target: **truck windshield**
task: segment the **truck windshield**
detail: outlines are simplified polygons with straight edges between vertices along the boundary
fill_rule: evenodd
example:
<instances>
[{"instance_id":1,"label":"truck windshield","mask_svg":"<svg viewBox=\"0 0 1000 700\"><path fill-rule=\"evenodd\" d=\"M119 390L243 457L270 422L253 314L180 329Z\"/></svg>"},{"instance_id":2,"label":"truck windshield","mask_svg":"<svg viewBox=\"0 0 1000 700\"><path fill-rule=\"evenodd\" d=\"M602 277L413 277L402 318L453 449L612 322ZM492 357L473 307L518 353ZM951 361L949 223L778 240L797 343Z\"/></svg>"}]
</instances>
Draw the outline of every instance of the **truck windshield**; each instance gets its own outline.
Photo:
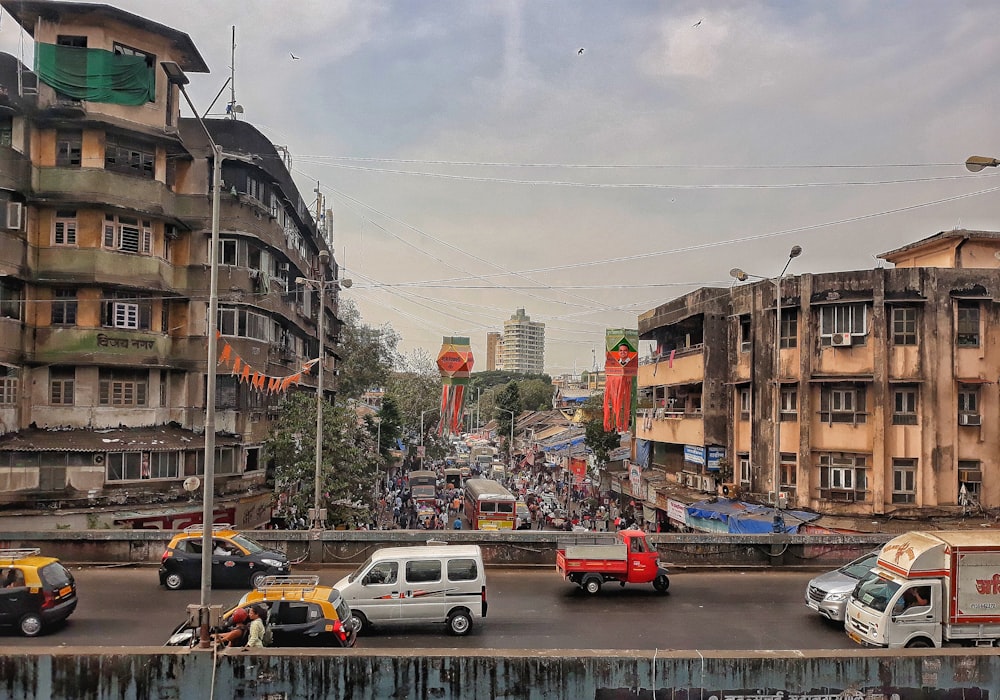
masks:
<instances>
[{"instance_id":1,"label":"truck windshield","mask_svg":"<svg viewBox=\"0 0 1000 700\"><path fill-rule=\"evenodd\" d=\"M875 576L860 580L852 595L854 599L866 606L880 612L884 612L889 602L900 588L898 583Z\"/></svg>"}]
</instances>

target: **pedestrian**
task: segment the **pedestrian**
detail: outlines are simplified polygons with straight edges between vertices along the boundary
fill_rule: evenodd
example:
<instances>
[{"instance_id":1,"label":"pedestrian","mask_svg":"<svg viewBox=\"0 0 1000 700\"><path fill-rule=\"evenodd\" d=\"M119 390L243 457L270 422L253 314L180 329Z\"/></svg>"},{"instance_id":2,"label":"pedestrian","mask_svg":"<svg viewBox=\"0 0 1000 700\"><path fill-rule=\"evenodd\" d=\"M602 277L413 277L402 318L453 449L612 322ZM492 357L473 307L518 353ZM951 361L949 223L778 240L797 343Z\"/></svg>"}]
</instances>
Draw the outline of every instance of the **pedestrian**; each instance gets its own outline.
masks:
<instances>
[{"instance_id":1,"label":"pedestrian","mask_svg":"<svg viewBox=\"0 0 1000 700\"><path fill-rule=\"evenodd\" d=\"M264 647L265 621L267 614L267 608L261 605L252 605L249 611L250 627L249 638L246 645L247 648Z\"/></svg>"},{"instance_id":2,"label":"pedestrian","mask_svg":"<svg viewBox=\"0 0 1000 700\"><path fill-rule=\"evenodd\" d=\"M461 518L457 517L456 517L453 524L453 529L456 530L461 530L462 528L462 523Z\"/></svg>"}]
</instances>

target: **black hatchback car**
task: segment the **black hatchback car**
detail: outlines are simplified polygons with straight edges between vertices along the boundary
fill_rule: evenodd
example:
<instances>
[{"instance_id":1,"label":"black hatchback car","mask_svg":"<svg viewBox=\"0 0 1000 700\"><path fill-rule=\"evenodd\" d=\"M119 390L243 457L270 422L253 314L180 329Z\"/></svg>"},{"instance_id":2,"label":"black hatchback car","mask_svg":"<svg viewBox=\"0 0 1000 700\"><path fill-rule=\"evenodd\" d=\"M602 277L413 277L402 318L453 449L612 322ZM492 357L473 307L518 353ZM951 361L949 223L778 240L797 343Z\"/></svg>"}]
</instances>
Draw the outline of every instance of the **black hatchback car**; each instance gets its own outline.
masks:
<instances>
[{"instance_id":1,"label":"black hatchback car","mask_svg":"<svg viewBox=\"0 0 1000 700\"><path fill-rule=\"evenodd\" d=\"M0 549L0 625L17 627L24 636L35 637L44 630L64 621L76 609L77 601L75 581L71 573L55 558L41 556L40 548L24 549Z\"/></svg>"},{"instance_id":2,"label":"black hatchback car","mask_svg":"<svg viewBox=\"0 0 1000 700\"><path fill-rule=\"evenodd\" d=\"M212 587L257 588L267 576L289 574L290 567L287 557L283 552L268 549L250 538L232 529L230 525L213 525L212 540ZM202 561L203 531L201 525L187 528L173 537L164 552L159 569L160 584L171 590L200 585Z\"/></svg>"}]
</instances>

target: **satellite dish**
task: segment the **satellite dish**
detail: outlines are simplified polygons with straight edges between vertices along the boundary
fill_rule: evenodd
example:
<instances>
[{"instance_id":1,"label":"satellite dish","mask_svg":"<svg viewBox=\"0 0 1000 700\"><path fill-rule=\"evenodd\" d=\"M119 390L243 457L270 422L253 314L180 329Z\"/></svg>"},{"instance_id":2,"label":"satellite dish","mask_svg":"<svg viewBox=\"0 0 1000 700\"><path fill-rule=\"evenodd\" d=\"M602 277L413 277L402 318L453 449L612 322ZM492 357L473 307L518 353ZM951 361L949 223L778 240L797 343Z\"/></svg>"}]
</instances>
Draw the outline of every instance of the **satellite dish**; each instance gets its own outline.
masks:
<instances>
[{"instance_id":1,"label":"satellite dish","mask_svg":"<svg viewBox=\"0 0 1000 700\"><path fill-rule=\"evenodd\" d=\"M184 480L183 485L184 490L189 492L193 492L197 490L201 485L201 481L198 477L194 476L190 476Z\"/></svg>"}]
</instances>

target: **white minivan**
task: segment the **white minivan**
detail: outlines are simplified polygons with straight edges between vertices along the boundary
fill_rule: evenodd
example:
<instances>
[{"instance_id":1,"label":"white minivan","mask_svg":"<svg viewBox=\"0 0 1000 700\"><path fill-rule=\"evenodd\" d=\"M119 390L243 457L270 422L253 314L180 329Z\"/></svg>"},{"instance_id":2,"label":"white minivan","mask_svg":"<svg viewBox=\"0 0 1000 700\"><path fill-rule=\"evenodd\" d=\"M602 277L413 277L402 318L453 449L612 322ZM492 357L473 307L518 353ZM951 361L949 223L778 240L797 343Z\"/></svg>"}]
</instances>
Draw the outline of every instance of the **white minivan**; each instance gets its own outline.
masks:
<instances>
[{"instance_id":1,"label":"white minivan","mask_svg":"<svg viewBox=\"0 0 1000 700\"><path fill-rule=\"evenodd\" d=\"M429 544L424 546L383 548L377 551L355 571L337 582L335 586L351 609L355 632L360 634L372 627L394 624L445 623L452 634L460 636L468 634L476 620L487 616L487 588L481 550L478 545L453 545Z\"/></svg>"}]
</instances>

